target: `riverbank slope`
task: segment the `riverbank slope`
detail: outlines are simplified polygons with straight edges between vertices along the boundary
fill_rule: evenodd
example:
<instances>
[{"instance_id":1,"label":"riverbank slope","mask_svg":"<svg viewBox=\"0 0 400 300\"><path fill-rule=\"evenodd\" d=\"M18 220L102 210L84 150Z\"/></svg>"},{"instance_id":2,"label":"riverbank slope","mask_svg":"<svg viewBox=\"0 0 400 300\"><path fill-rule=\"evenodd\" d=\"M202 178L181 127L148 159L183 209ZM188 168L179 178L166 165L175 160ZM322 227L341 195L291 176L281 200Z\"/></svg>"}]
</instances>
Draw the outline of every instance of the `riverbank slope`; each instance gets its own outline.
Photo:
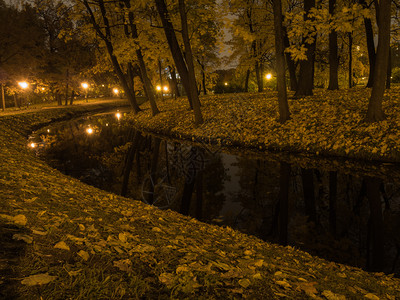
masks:
<instances>
[{"instance_id":1,"label":"riverbank slope","mask_svg":"<svg viewBox=\"0 0 400 300\"><path fill-rule=\"evenodd\" d=\"M0 158L2 165L0 172L0 244L0 296L9 299L97 299L176 298L211 299L247 297L257 299L302 299L306 298L327 299L395 299L400 297L400 280L381 274L368 273L359 269L325 261L293 248L273 245L230 229L206 224L170 211L162 211L148 205L99 190L64 175L48 166L37 158L28 148L26 138L29 132L43 124L100 109L112 108L112 104L97 105L61 109L33 111L27 113L0 117Z\"/></svg>"}]
</instances>

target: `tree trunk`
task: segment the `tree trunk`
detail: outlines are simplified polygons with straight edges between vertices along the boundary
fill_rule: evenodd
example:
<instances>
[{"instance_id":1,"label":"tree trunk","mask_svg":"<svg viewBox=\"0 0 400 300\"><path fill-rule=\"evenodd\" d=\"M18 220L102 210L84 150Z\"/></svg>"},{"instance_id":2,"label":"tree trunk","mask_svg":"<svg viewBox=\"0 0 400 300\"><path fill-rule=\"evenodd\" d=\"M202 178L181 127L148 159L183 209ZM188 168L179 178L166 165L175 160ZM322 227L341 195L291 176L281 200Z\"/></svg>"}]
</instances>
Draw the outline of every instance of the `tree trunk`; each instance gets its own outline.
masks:
<instances>
[{"instance_id":1,"label":"tree trunk","mask_svg":"<svg viewBox=\"0 0 400 300\"><path fill-rule=\"evenodd\" d=\"M70 100L70 104L72 107L74 100L75 96L75 92L76 91L72 90Z\"/></svg>"},{"instance_id":2,"label":"tree trunk","mask_svg":"<svg viewBox=\"0 0 400 300\"><path fill-rule=\"evenodd\" d=\"M185 0L179 0L179 9L181 20L182 31L182 35L184 46L186 63L188 72L189 88L189 93L191 94L193 109L195 116L195 124L198 125L202 124L204 122L200 107L200 102L199 97L197 91L197 85L195 75L195 69L194 67L192 51L190 43L188 27L187 22L187 16L185 4Z\"/></svg>"},{"instance_id":3,"label":"tree trunk","mask_svg":"<svg viewBox=\"0 0 400 300\"><path fill-rule=\"evenodd\" d=\"M198 125L204 123L203 118L201 113L200 104L196 89L197 87L194 76L194 67L193 70L193 74L189 75L189 71L184 58L180 47L176 37L175 31L172 24L170 20L169 14L164 0L155 0L156 6L163 25L164 30L174 61L182 80L185 89L189 99L190 104L193 108L195 117L195 124ZM187 23L182 25L182 31L186 31L183 35L185 41L185 45L189 43L187 32ZM183 8L183 14L181 17L182 20L186 20L186 13ZM184 6L184 4L182 0L180 0L180 12ZM186 49L186 58L190 57L187 51L190 51L191 55L191 49Z\"/></svg>"},{"instance_id":4,"label":"tree trunk","mask_svg":"<svg viewBox=\"0 0 400 300\"><path fill-rule=\"evenodd\" d=\"M245 84L244 88L244 92L248 93L246 92L248 92L248 88L250 73L250 69L248 69L246 73Z\"/></svg>"},{"instance_id":5,"label":"tree trunk","mask_svg":"<svg viewBox=\"0 0 400 300\"><path fill-rule=\"evenodd\" d=\"M348 84L349 88L352 88L353 86L353 77L352 60L353 56L352 55L352 51L353 37L351 32L349 32L348 35L349 48L348 51L349 58L348 69Z\"/></svg>"},{"instance_id":6,"label":"tree trunk","mask_svg":"<svg viewBox=\"0 0 400 300\"><path fill-rule=\"evenodd\" d=\"M388 67L388 53L390 46L390 34L391 12L391 0L380 0L379 19L379 28L378 45L374 73L374 84L372 90L367 112L366 119L369 122L384 120L385 116L382 108L382 104Z\"/></svg>"},{"instance_id":7,"label":"tree trunk","mask_svg":"<svg viewBox=\"0 0 400 300\"><path fill-rule=\"evenodd\" d=\"M290 115L287 98L286 77L285 65L284 46L284 42L282 20L282 5L281 0L273 0L274 23L275 37L276 66L277 76L278 101L279 107L279 121L282 123L286 122L290 117Z\"/></svg>"},{"instance_id":8,"label":"tree trunk","mask_svg":"<svg viewBox=\"0 0 400 300\"><path fill-rule=\"evenodd\" d=\"M136 54L139 65L140 72L143 85L151 107L152 112L152 116L156 116L159 112L158 108L156 104L154 93L150 79L149 79L147 70L143 55L141 49L139 45L137 45ZM129 11L128 15L128 19L131 30L131 35L132 39L136 40L138 38L138 34L136 25L134 22L134 15L132 11ZM130 1L128 0L124 0L125 5L128 10L131 8ZM125 34L128 35L128 30L125 24Z\"/></svg>"},{"instance_id":9,"label":"tree trunk","mask_svg":"<svg viewBox=\"0 0 400 300\"><path fill-rule=\"evenodd\" d=\"M335 29L332 29L329 34L329 83L328 90L335 90L339 89L338 78L338 69L339 63L338 54L338 50L337 33ZM329 0L329 12L332 17L334 14L336 4L336 0Z\"/></svg>"},{"instance_id":10,"label":"tree trunk","mask_svg":"<svg viewBox=\"0 0 400 300\"><path fill-rule=\"evenodd\" d=\"M173 84L174 87L175 99L178 97L180 97L180 94L177 80L176 76L177 76L175 69L170 67L170 71Z\"/></svg>"},{"instance_id":11,"label":"tree trunk","mask_svg":"<svg viewBox=\"0 0 400 300\"><path fill-rule=\"evenodd\" d=\"M292 91L296 91L297 89L298 83L296 75L296 65L293 59L292 58L290 53L285 53L286 59L286 61L288 68L290 79L290 90ZM287 31L285 27L283 27L284 35L284 47L287 48L290 46L289 37L288 39Z\"/></svg>"},{"instance_id":12,"label":"tree trunk","mask_svg":"<svg viewBox=\"0 0 400 300\"><path fill-rule=\"evenodd\" d=\"M296 92L294 96L296 98L312 95L313 93L314 68L315 53L316 45L316 37L314 37L314 41L310 44L305 44L306 50L306 55L307 59L300 62L300 71L298 84ZM306 13L304 18L309 20L309 13L310 9L315 7L315 0L304 0L304 9Z\"/></svg>"},{"instance_id":13,"label":"tree trunk","mask_svg":"<svg viewBox=\"0 0 400 300\"><path fill-rule=\"evenodd\" d=\"M162 66L160 58L158 61L159 77L160 85L161 89L160 91L161 95L161 99L165 98L163 96L163 86L162 71Z\"/></svg>"},{"instance_id":14,"label":"tree trunk","mask_svg":"<svg viewBox=\"0 0 400 300\"><path fill-rule=\"evenodd\" d=\"M364 22L366 34L367 45L369 64L369 76L368 80L367 87L371 87L373 86L374 78L374 69L376 58L375 48L374 39L373 28L371 22L371 20L365 17Z\"/></svg>"}]
</instances>

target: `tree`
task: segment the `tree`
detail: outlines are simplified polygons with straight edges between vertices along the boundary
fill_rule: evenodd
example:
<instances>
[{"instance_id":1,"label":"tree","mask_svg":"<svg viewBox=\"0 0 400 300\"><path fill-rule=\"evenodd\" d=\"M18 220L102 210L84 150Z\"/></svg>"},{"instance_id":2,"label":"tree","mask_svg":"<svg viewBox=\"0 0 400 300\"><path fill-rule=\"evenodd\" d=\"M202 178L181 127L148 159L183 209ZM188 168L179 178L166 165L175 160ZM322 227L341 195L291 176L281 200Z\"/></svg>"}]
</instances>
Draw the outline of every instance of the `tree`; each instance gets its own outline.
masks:
<instances>
[{"instance_id":1,"label":"tree","mask_svg":"<svg viewBox=\"0 0 400 300\"><path fill-rule=\"evenodd\" d=\"M129 87L127 79L122 69L117 57L114 52L114 47L112 39L111 29L111 25L108 16L104 0L98 0L95 2L90 2L90 4L88 0L82 0L87 13L88 13L90 22L98 35L105 44L108 54L113 66L116 73L132 107L135 113L139 112L141 110L138 105L136 101L135 97L132 91ZM96 12L100 12L100 17L98 21L91 6L94 5L95 3L97 7Z\"/></svg>"},{"instance_id":2,"label":"tree","mask_svg":"<svg viewBox=\"0 0 400 300\"><path fill-rule=\"evenodd\" d=\"M328 89L331 90L335 90L339 89L338 78L338 69L339 65L338 50L337 31L333 29L329 32L329 84ZM329 0L329 14L333 15L335 10L336 2L336 0Z\"/></svg>"},{"instance_id":3,"label":"tree","mask_svg":"<svg viewBox=\"0 0 400 300\"><path fill-rule=\"evenodd\" d=\"M283 123L290 118L290 114L287 100L286 79L285 65L283 28L282 23L282 7L281 0L273 0L274 23L275 33L275 42L276 60L277 82L278 95L279 111L279 122Z\"/></svg>"},{"instance_id":4,"label":"tree","mask_svg":"<svg viewBox=\"0 0 400 300\"><path fill-rule=\"evenodd\" d=\"M179 0L179 10L181 22L183 43L184 43L184 49L185 57L184 57L176 36L174 28L170 18L168 9L164 0L155 0L156 5L170 49L172 55L177 69L182 79L183 84L194 112L195 120L195 124L199 125L204 122L200 107L200 103L197 91L197 85L195 75L192 52L189 37L187 22L187 14L184 0Z\"/></svg>"},{"instance_id":5,"label":"tree","mask_svg":"<svg viewBox=\"0 0 400 300\"><path fill-rule=\"evenodd\" d=\"M384 119L385 115L383 111L382 104L385 87L388 64L388 54L390 47L390 35L391 13L391 0L381 0L379 4L380 7L379 11L378 26L378 45L374 70L374 81L368 106L366 121L371 122L379 121Z\"/></svg>"}]
</instances>

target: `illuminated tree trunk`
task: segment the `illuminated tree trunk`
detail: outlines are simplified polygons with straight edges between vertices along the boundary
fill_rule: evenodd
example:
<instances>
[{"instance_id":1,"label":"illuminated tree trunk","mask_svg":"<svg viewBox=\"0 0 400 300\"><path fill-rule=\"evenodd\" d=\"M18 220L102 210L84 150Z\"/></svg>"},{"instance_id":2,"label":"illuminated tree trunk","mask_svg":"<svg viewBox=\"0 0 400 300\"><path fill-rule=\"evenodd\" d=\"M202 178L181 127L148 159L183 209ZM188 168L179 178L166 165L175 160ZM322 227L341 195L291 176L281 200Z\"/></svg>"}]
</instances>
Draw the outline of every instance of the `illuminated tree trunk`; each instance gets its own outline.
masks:
<instances>
[{"instance_id":1,"label":"illuminated tree trunk","mask_svg":"<svg viewBox=\"0 0 400 300\"><path fill-rule=\"evenodd\" d=\"M282 7L281 0L273 0L274 23L275 37L276 66L277 76L278 103L279 109L279 121L282 123L286 122L290 117L290 115L287 98L286 78L285 65L284 46L284 42L282 20Z\"/></svg>"},{"instance_id":2,"label":"illuminated tree trunk","mask_svg":"<svg viewBox=\"0 0 400 300\"><path fill-rule=\"evenodd\" d=\"M366 117L366 121L373 122L383 120L385 116L382 108L382 104L385 87L388 64L388 54L390 46L390 35L391 13L391 0L381 0L379 6L380 6L379 13L379 20L378 24L379 26L378 45L374 73L374 82L369 103Z\"/></svg>"}]
</instances>

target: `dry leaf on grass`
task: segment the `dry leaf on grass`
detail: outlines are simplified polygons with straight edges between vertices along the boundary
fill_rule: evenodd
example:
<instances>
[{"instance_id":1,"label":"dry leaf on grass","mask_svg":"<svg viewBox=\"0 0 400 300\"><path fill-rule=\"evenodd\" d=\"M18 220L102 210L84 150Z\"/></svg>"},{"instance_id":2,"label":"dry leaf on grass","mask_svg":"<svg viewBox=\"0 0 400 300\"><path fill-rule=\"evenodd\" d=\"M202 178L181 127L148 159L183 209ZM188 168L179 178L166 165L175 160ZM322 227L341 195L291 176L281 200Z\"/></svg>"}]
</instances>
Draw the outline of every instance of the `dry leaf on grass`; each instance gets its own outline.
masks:
<instances>
[{"instance_id":1,"label":"dry leaf on grass","mask_svg":"<svg viewBox=\"0 0 400 300\"><path fill-rule=\"evenodd\" d=\"M24 278L21 282L21 284L29 286L41 285L46 284L56 279L58 277L56 276L52 276L47 273L43 273L41 274L31 275L31 276Z\"/></svg>"}]
</instances>

